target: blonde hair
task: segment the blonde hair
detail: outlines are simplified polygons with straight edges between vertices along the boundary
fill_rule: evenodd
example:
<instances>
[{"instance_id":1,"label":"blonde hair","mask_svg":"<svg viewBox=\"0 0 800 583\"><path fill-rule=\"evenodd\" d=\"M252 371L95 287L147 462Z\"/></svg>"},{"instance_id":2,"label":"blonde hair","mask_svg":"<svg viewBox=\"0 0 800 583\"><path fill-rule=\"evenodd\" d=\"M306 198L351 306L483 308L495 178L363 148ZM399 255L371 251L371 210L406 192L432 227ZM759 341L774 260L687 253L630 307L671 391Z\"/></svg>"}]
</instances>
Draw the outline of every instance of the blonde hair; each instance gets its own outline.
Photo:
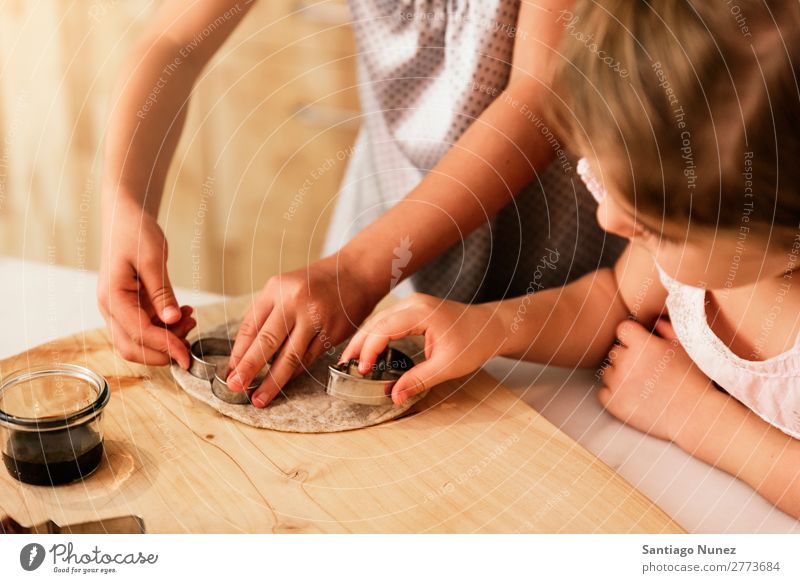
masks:
<instances>
[{"instance_id":1,"label":"blonde hair","mask_svg":"<svg viewBox=\"0 0 800 583\"><path fill-rule=\"evenodd\" d=\"M695 221L704 226L730 228L753 223L798 229L800 217L800 103L796 70L800 49L800 4L795 0L737 0L728 3L703 0L602 0L579 2L573 11L558 16L565 29L555 70L552 98L546 116L559 134L591 160L595 160L604 184L622 195L634 209L654 219L669 222Z\"/></svg>"}]
</instances>

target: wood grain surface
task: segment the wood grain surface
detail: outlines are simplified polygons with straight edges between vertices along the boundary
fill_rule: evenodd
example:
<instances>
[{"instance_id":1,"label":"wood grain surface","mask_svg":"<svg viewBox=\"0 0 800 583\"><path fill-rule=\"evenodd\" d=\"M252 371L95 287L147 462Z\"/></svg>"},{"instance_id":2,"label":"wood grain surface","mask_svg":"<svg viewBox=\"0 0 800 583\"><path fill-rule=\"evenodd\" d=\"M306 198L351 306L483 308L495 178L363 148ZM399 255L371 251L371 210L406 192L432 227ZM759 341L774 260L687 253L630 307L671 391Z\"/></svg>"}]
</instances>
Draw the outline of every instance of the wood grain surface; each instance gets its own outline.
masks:
<instances>
[{"instance_id":1,"label":"wood grain surface","mask_svg":"<svg viewBox=\"0 0 800 583\"><path fill-rule=\"evenodd\" d=\"M128 514L141 515L149 532L173 533L334 532L434 532L457 533L486 532L681 532L681 528L637 490L482 371L469 379L437 386L410 416L376 427L334 434L290 434L252 428L227 418L185 394L174 383L167 367L149 368L125 362L113 353L106 330L94 330L55 341L0 362L3 377L17 369L43 363L72 362L87 365L107 377L113 393L104 418L107 457L98 471L83 482L54 488L23 485L0 471L0 510L26 526L50 519L63 524ZM201 330L242 312L247 299L241 298L198 310Z\"/></svg>"},{"instance_id":2,"label":"wood grain surface","mask_svg":"<svg viewBox=\"0 0 800 583\"><path fill-rule=\"evenodd\" d=\"M207 66L194 88L185 127L166 183L159 217L170 243L170 270L173 283L182 287L233 295L260 288L269 276L304 265L319 256L339 186L351 152L360 118L355 63L356 49L345 0L272 0L258 3ZM158 0L83 0L79 2L8 0L0 2L0 254L89 270L99 268L101 226L100 213L104 135L115 82L129 52L162 2Z\"/></svg>"}]
</instances>

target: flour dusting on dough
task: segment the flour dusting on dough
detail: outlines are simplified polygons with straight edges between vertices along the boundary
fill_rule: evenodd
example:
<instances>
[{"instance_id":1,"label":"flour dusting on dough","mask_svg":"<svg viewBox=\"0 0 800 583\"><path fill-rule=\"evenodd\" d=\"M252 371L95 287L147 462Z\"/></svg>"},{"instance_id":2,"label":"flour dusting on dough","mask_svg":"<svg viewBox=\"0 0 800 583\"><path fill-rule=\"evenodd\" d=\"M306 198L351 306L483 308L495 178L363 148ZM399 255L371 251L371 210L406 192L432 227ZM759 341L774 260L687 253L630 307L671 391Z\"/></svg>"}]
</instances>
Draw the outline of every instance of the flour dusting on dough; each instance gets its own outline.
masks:
<instances>
[{"instance_id":1,"label":"flour dusting on dough","mask_svg":"<svg viewBox=\"0 0 800 583\"><path fill-rule=\"evenodd\" d=\"M343 431L372 426L402 416L427 393L420 394L400 406L387 405L381 406L362 405L331 397L325 391L329 366L337 361L346 342L337 347L334 355L324 354L304 373L288 383L279 396L263 410L249 405L233 405L219 400L212 394L210 382L198 378L176 365L171 366L172 374L180 387L188 394L227 416L252 426L282 431L305 433L322 433ZM413 358L416 364L423 359L418 345L410 338L391 343ZM215 328L204 335L234 337L239 321Z\"/></svg>"}]
</instances>

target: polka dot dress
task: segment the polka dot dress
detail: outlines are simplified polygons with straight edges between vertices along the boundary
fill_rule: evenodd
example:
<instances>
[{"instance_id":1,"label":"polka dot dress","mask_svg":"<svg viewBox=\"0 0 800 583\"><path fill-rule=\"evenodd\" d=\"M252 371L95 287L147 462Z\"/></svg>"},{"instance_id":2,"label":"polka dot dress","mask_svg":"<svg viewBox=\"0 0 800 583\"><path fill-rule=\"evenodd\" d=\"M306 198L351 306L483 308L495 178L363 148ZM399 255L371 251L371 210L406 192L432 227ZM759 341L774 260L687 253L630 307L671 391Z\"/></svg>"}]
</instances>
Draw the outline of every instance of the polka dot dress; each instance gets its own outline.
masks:
<instances>
[{"instance_id":1,"label":"polka dot dress","mask_svg":"<svg viewBox=\"0 0 800 583\"><path fill-rule=\"evenodd\" d=\"M508 81L515 37L519 0L350 0L359 53L359 89L363 115L362 128L342 186L324 251L333 252L413 189L502 91ZM596 205L575 174L573 162L556 161L497 215L412 277L416 290L461 301L488 301L561 284L612 261L623 247L620 241L600 231L593 216ZM415 250L413 240L399 243L393 265ZM531 131L540 131L532 122Z\"/></svg>"}]
</instances>

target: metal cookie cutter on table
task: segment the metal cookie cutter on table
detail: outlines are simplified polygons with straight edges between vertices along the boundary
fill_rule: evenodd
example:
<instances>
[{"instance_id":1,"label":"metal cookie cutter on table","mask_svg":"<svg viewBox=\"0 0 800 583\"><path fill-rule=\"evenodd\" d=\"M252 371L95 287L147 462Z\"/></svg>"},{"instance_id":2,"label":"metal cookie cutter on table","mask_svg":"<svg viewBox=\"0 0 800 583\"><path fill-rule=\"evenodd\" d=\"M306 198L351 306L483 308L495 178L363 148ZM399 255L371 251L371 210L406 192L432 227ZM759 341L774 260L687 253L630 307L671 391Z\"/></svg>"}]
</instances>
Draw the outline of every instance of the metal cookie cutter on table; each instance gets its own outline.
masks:
<instances>
[{"instance_id":1,"label":"metal cookie cutter on table","mask_svg":"<svg viewBox=\"0 0 800 583\"><path fill-rule=\"evenodd\" d=\"M386 405L392 405L391 392L392 388L398 379L408 370L415 365L413 360L401 351L393 348L387 348L381 355L370 373L362 376L358 371L358 360L353 359L348 362L329 366L327 393L334 397L356 403L375 406Z\"/></svg>"},{"instance_id":2,"label":"metal cookie cutter on table","mask_svg":"<svg viewBox=\"0 0 800 583\"><path fill-rule=\"evenodd\" d=\"M212 393L220 400L233 404L248 404L253 393L260 384L263 378L263 374L257 376L246 391L233 391L229 389L226 381L223 377L227 368L227 360L230 356L232 348L232 342L229 338L211 337L201 337L194 341L190 347L191 364L189 371L195 377L208 381L211 385Z\"/></svg>"}]
</instances>

